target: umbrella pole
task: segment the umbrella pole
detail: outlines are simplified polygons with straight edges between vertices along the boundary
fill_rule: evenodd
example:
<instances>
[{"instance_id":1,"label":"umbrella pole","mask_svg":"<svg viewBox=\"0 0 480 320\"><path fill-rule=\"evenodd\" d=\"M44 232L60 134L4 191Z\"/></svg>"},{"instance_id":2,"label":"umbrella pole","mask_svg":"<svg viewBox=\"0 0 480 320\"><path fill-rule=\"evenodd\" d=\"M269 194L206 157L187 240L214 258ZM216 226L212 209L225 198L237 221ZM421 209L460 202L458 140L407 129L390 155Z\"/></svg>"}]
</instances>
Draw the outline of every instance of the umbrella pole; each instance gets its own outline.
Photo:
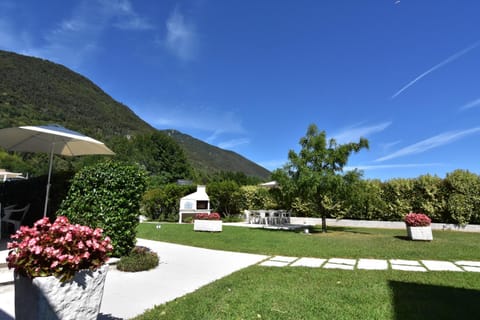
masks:
<instances>
[{"instance_id":1,"label":"umbrella pole","mask_svg":"<svg viewBox=\"0 0 480 320\"><path fill-rule=\"evenodd\" d=\"M50 184L51 178L51 174L53 163L53 158L54 144L52 141L52 146L51 150L48 176L46 191L45 203L44 208L44 213L43 217L46 217L47 215L48 202L49 198L49 194L51 183Z\"/></svg>"}]
</instances>

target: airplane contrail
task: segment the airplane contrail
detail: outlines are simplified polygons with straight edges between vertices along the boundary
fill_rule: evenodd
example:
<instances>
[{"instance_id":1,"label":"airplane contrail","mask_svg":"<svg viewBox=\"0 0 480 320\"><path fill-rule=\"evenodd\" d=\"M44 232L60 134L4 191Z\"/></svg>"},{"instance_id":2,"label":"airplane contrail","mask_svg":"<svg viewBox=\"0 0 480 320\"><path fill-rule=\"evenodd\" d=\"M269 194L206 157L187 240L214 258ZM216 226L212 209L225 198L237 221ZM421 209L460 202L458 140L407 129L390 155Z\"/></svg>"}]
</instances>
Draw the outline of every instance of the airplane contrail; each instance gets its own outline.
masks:
<instances>
[{"instance_id":1,"label":"airplane contrail","mask_svg":"<svg viewBox=\"0 0 480 320\"><path fill-rule=\"evenodd\" d=\"M459 58L470 51L477 47L480 43L480 41L478 41L466 48L454 54L443 61L424 72L411 81L399 90L393 95L392 95L391 99L394 99L404 91L413 85L418 81L432 72Z\"/></svg>"}]
</instances>

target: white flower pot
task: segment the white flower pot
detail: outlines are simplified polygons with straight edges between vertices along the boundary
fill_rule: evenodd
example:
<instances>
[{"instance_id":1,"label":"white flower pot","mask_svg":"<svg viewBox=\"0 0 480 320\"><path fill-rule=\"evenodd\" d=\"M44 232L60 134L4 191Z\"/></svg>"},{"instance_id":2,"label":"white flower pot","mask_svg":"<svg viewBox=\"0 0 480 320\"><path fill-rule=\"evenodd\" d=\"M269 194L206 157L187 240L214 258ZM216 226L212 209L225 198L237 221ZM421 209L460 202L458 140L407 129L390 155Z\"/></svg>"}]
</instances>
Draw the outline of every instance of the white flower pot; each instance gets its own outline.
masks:
<instances>
[{"instance_id":1,"label":"white flower pot","mask_svg":"<svg viewBox=\"0 0 480 320\"><path fill-rule=\"evenodd\" d=\"M200 231L217 232L221 232L222 230L222 221L220 220L194 220L194 231Z\"/></svg>"},{"instance_id":2,"label":"white flower pot","mask_svg":"<svg viewBox=\"0 0 480 320\"><path fill-rule=\"evenodd\" d=\"M34 319L42 320L91 319L97 319L101 304L106 276L108 269L108 265L104 265L95 271L86 270L77 272L74 278L68 281L62 283L55 276L29 278L15 273L15 312L17 320Z\"/></svg>"},{"instance_id":3,"label":"white flower pot","mask_svg":"<svg viewBox=\"0 0 480 320\"><path fill-rule=\"evenodd\" d=\"M412 240L425 240L429 241L433 240L431 226L427 226L417 227L407 226L408 237Z\"/></svg>"}]
</instances>

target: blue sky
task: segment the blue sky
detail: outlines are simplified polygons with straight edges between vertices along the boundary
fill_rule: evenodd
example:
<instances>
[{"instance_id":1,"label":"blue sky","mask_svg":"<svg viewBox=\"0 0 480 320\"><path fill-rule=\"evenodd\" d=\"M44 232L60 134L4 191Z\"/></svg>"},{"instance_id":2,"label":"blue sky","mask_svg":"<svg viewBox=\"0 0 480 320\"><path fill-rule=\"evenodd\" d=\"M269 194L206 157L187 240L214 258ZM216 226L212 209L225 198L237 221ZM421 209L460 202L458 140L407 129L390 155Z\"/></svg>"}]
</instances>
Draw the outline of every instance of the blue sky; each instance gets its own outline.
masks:
<instances>
[{"instance_id":1,"label":"blue sky","mask_svg":"<svg viewBox=\"0 0 480 320\"><path fill-rule=\"evenodd\" d=\"M290 1L152 0L91 0L65 1L1 0L0 5L0 49L43 58L62 64L88 77L116 100L125 104L144 120L159 129L173 128L217 146L234 151L271 170L286 164L289 149L298 150L298 141L304 135L309 124L313 123L340 143L357 141L361 135L370 141L370 148L350 157L348 167L362 169L366 178L416 177L428 173L442 177L458 168L480 173L480 25L478 1L428 0L336 1L294 0Z\"/></svg>"}]
</instances>

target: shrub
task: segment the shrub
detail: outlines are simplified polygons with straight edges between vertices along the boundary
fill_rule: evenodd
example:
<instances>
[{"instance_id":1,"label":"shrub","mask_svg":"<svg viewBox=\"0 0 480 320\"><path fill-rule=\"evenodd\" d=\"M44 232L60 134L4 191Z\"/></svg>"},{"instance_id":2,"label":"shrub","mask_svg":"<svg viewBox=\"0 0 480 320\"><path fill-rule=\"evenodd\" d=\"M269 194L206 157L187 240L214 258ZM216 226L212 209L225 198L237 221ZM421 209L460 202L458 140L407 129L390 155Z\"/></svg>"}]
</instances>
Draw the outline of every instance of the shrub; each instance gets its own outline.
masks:
<instances>
[{"instance_id":1,"label":"shrub","mask_svg":"<svg viewBox=\"0 0 480 320\"><path fill-rule=\"evenodd\" d=\"M122 271L131 272L135 272L149 270L155 268L159 263L159 258L157 254L146 247L136 246L129 255L121 257L117 265L117 269Z\"/></svg>"},{"instance_id":2,"label":"shrub","mask_svg":"<svg viewBox=\"0 0 480 320\"><path fill-rule=\"evenodd\" d=\"M76 174L71 185L66 198L62 203L60 213L68 217L72 222L90 226L102 228L106 235L110 237L114 248L113 256L121 256L130 252L135 245L136 229L138 224L139 204L146 187L146 176L144 171L133 165L124 165L117 162L108 161L84 168Z\"/></svg>"},{"instance_id":3,"label":"shrub","mask_svg":"<svg viewBox=\"0 0 480 320\"><path fill-rule=\"evenodd\" d=\"M196 186L190 185L167 184L161 187L148 190L143 196L141 203L141 213L152 219L157 219L163 221L178 221L179 203L180 198L195 191Z\"/></svg>"},{"instance_id":4,"label":"shrub","mask_svg":"<svg viewBox=\"0 0 480 320\"><path fill-rule=\"evenodd\" d=\"M241 195L241 208L245 210L272 209L278 207L273 197L270 193L268 189L263 187L249 185L247 186L241 186L239 194Z\"/></svg>"},{"instance_id":5,"label":"shrub","mask_svg":"<svg viewBox=\"0 0 480 320\"><path fill-rule=\"evenodd\" d=\"M227 216L222 219L223 222L244 222L245 220L244 216L242 215L229 215L231 216Z\"/></svg>"},{"instance_id":6,"label":"shrub","mask_svg":"<svg viewBox=\"0 0 480 320\"><path fill-rule=\"evenodd\" d=\"M103 238L102 229L93 230L87 226L71 225L66 217L59 216L52 225L47 217L37 221L32 228L22 226L11 238L18 241L8 243L8 248L11 249L7 258L8 268L14 268L17 273L30 278L49 276L53 275L63 281L73 278L77 271L87 269L94 271L108 260L108 255L113 249L108 237Z\"/></svg>"},{"instance_id":7,"label":"shrub","mask_svg":"<svg viewBox=\"0 0 480 320\"><path fill-rule=\"evenodd\" d=\"M464 225L470 223L470 220L475 220L475 216L478 212L480 208L480 178L478 175L462 170L456 170L453 172L446 175L445 182L445 186L448 194L447 201L447 207L451 220L457 224Z\"/></svg>"},{"instance_id":8,"label":"shrub","mask_svg":"<svg viewBox=\"0 0 480 320\"><path fill-rule=\"evenodd\" d=\"M431 224L431 220L427 215L420 213L410 213L405 216L404 220L407 226L416 227L428 226Z\"/></svg>"},{"instance_id":9,"label":"shrub","mask_svg":"<svg viewBox=\"0 0 480 320\"><path fill-rule=\"evenodd\" d=\"M219 182L215 182L209 183L207 187L210 200L211 208L215 210L225 216L235 214L239 214L241 210L241 195L240 188L235 181L223 181Z\"/></svg>"}]
</instances>

